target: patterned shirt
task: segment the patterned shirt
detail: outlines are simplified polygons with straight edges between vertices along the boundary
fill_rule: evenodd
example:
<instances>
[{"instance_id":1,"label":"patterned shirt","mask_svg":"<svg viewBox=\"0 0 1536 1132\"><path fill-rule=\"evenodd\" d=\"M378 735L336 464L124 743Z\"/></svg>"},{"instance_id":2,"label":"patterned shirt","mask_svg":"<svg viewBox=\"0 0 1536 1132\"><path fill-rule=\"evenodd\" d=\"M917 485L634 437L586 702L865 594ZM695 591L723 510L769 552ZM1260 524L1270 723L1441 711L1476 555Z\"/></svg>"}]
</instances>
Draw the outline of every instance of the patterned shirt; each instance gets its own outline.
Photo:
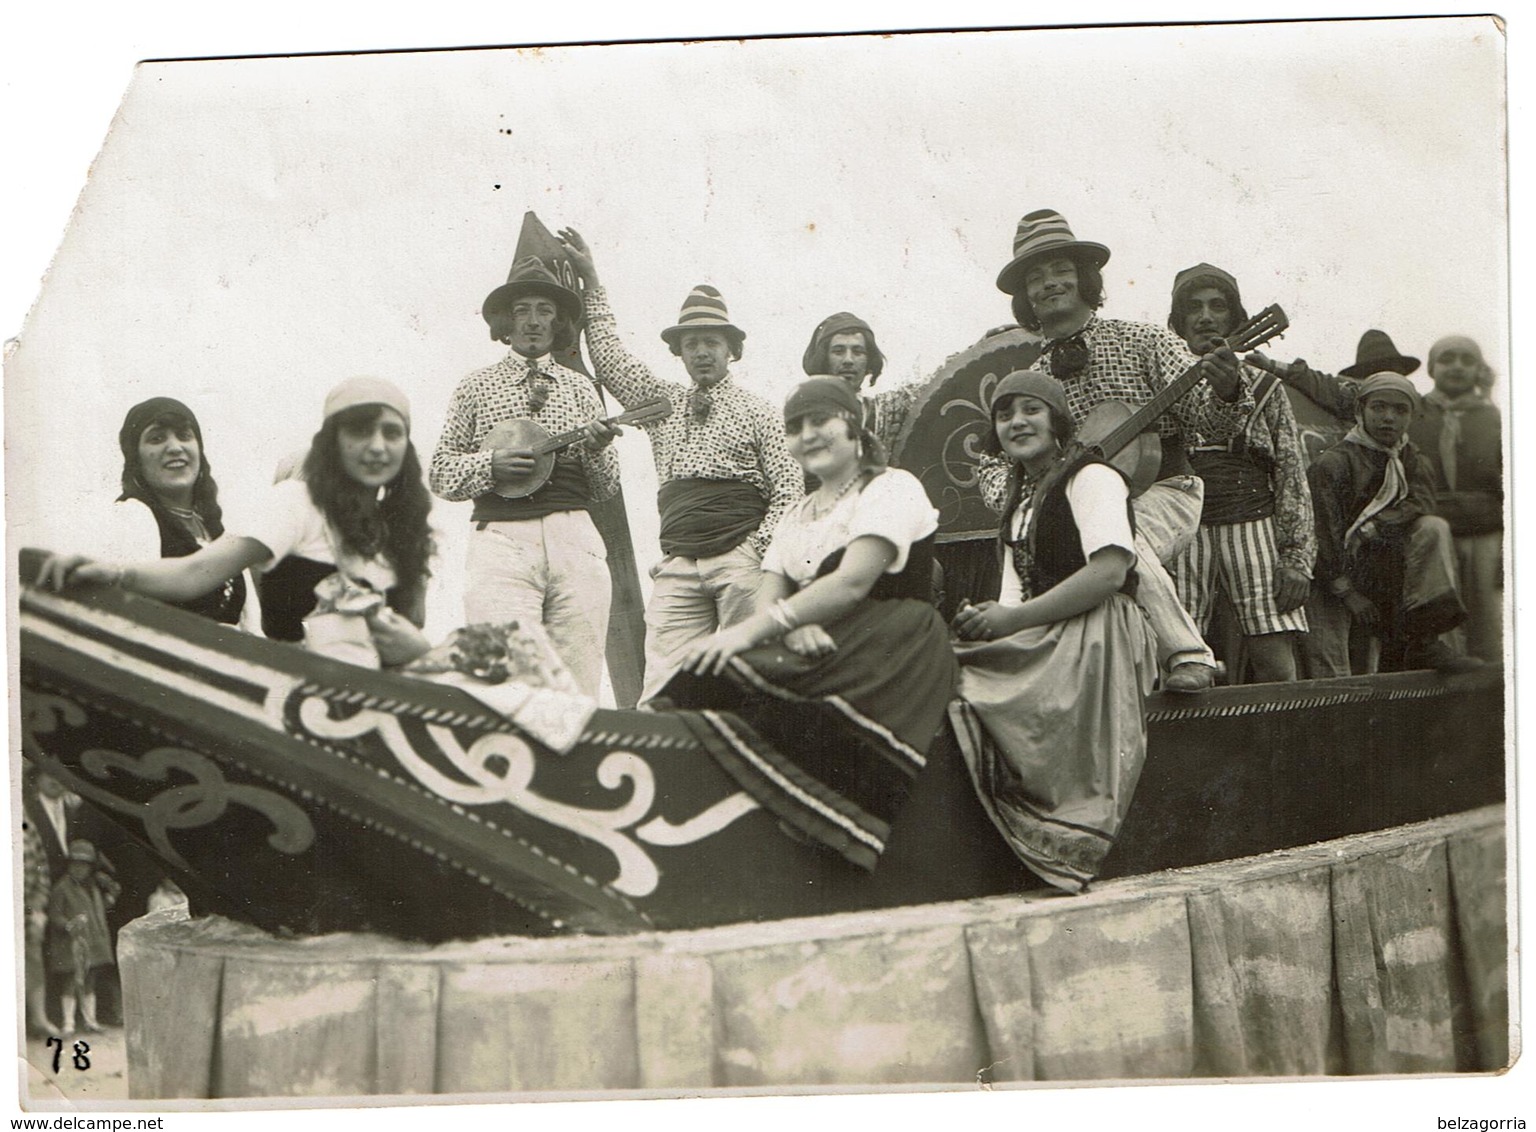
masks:
<instances>
[{"instance_id":1,"label":"patterned shirt","mask_svg":"<svg viewBox=\"0 0 1536 1132\"><path fill-rule=\"evenodd\" d=\"M1065 388L1069 409L1079 425L1091 409L1104 401L1123 401L1134 407L1143 405L1198 362L1172 330L1152 324L1100 318L1092 313L1080 332L1089 352L1088 365L1077 375L1059 377ZM1217 441L1234 436L1255 408L1252 393L1244 382L1239 399L1225 403L1203 379L1171 407L1158 424L1163 439L1182 440L1187 448L1199 444L1201 436ZM1006 500L1008 460L1000 456L983 456L978 465L978 486L986 506L1000 513ZM1040 357L1032 368L1051 374L1051 346L1062 339L1045 339Z\"/></svg>"},{"instance_id":2,"label":"patterned shirt","mask_svg":"<svg viewBox=\"0 0 1536 1132\"><path fill-rule=\"evenodd\" d=\"M787 449L782 415L764 399L739 387L729 375L708 389L709 411L701 421L690 407L691 383L660 380L625 348L618 335L605 290L600 286L586 290L587 336L597 378L625 408L664 395L674 407L669 417L644 425L651 443L660 486L679 479L711 479L751 483L767 502L767 512L756 532L746 541L760 554L765 551L782 516L803 494L803 472Z\"/></svg>"},{"instance_id":3,"label":"patterned shirt","mask_svg":"<svg viewBox=\"0 0 1536 1132\"><path fill-rule=\"evenodd\" d=\"M1315 522L1310 488L1307 481L1306 466L1291 404L1283 386L1276 382L1260 409L1251 415L1243 435L1246 450L1258 456L1258 463L1269 469L1274 493L1274 521L1278 561L1311 578L1317 550ZM1250 392L1265 375L1265 371L1244 364L1242 372Z\"/></svg>"},{"instance_id":4,"label":"patterned shirt","mask_svg":"<svg viewBox=\"0 0 1536 1132\"><path fill-rule=\"evenodd\" d=\"M896 443L920 390L920 383L910 382L900 386L874 394L859 394L865 410L865 427L878 438L885 447L888 456L893 456Z\"/></svg>"},{"instance_id":5,"label":"patterned shirt","mask_svg":"<svg viewBox=\"0 0 1536 1132\"><path fill-rule=\"evenodd\" d=\"M605 415L600 398L590 379L555 362L547 355L537 360L540 373L548 380L547 401L537 409L530 408L530 394L534 394L528 360L511 350L501 362L465 376L453 394L441 436L431 462L429 479L432 491L448 502L473 499L493 490L492 451L480 451L480 445L494 427L504 421L521 418L535 420L553 435L575 430ZM611 444L594 452L580 441L556 455L557 462L579 462L585 472L592 500L608 500L618 489L620 473L617 456Z\"/></svg>"}]
</instances>

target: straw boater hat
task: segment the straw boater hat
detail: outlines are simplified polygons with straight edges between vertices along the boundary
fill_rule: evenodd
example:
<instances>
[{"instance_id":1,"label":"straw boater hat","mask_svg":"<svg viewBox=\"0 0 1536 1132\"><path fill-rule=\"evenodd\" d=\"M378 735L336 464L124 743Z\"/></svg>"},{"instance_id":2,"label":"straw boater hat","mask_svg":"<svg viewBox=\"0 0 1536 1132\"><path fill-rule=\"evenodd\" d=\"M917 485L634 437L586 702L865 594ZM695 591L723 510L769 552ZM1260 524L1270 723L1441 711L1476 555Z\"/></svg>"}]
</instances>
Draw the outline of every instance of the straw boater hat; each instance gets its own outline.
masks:
<instances>
[{"instance_id":1,"label":"straw boater hat","mask_svg":"<svg viewBox=\"0 0 1536 1132\"><path fill-rule=\"evenodd\" d=\"M723 297L717 289L707 284L699 284L693 288L683 303L677 324L661 331L660 335L676 354L679 350L679 342L682 335L690 331L709 330L720 330L729 338L734 335L738 354L745 332L731 323Z\"/></svg>"},{"instance_id":2,"label":"straw boater hat","mask_svg":"<svg viewBox=\"0 0 1536 1132\"><path fill-rule=\"evenodd\" d=\"M512 266L506 283L491 292L482 304L482 315L489 324L495 315L508 313L514 300L522 295L535 294L548 298L554 302L559 312L573 322L579 322L582 314L582 300L576 292L563 285L538 256L529 255L517 260Z\"/></svg>"},{"instance_id":3,"label":"straw boater hat","mask_svg":"<svg viewBox=\"0 0 1536 1132\"><path fill-rule=\"evenodd\" d=\"M1002 270L997 279L998 289L1010 295L1018 295L1023 290L1023 277L1029 265L1043 256L1065 254L1072 258L1088 261L1100 269L1110 257L1110 250L1102 244L1077 240L1063 216L1054 210L1044 209L1027 214L1020 221L1013 241L1013 258Z\"/></svg>"},{"instance_id":4,"label":"straw boater hat","mask_svg":"<svg viewBox=\"0 0 1536 1132\"><path fill-rule=\"evenodd\" d=\"M1419 368L1420 362L1418 358L1400 354L1390 338L1384 331L1369 328L1362 336L1357 347L1356 363L1339 371L1340 375L1360 379L1385 370L1406 376Z\"/></svg>"}]
</instances>

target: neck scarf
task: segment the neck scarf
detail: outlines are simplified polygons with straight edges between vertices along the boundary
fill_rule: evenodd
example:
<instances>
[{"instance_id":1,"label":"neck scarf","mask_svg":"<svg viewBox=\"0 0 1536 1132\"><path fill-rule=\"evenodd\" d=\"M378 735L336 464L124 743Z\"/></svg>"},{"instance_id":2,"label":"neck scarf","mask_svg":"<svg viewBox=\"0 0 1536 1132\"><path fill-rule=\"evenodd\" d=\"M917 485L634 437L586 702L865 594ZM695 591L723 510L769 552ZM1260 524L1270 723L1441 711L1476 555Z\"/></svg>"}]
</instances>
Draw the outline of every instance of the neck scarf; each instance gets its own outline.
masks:
<instances>
[{"instance_id":1,"label":"neck scarf","mask_svg":"<svg viewBox=\"0 0 1536 1132\"><path fill-rule=\"evenodd\" d=\"M1345 545L1352 549L1361 528L1374 517L1407 497L1408 487L1402 453L1407 441L1406 433L1390 448L1382 445L1367 434L1360 423L1356 423L1343 440L1374 451L1386 453L1388 457L1382 484L1375 495L1365 506L1346 531Z\"/></svg>"},{"instance_id":2,"label":"neck scarf","mask_svg":"<svg viewBox=\"0 0 1536 1132\"><path fill-rule=\"evenodd\" d=\"M1462 435L1462 413L1481 404L1476 388L1454 399L1434 389L1425 396L1425 402L1442 410L1442 425L1438 440L1438 451L1447 491L1456 491L1457 465L1457 451Z\"/></svg>"}]
</instances>

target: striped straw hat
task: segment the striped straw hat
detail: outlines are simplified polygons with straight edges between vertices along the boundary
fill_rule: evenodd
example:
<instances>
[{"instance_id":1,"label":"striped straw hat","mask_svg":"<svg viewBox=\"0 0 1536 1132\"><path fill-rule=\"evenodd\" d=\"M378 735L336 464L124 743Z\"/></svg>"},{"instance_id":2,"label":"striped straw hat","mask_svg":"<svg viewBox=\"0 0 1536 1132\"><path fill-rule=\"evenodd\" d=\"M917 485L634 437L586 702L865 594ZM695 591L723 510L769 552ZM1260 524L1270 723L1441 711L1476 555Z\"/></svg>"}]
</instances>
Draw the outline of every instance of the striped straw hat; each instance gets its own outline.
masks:
<instances>
[{"instance_id":1,"label":"striped straw hat","mask_svg":"<svg viewBox=\"0 0 1536 1132\"><path fill-rule=\"evenodd\" d=\"M661 331L660 335L677 354L681 336L686 332L700 330L720 330L729 337L735 335L738 351L745 332L730 322L725 302L717 289L707 284L699 284L693 288L683 303L677 325Z\"/></svg>"},{"instance_id":2,"label":"striped straw hat","mask_svg":"<svg viewBox=\"0 0 1536 1132\"><path fill-rule=\"evenodd\" d=\"M1054 210L1042 209L1026 215L1019 222L1013 244L1013 258L997 277L997 287L1004 293L1016 295L1022 292L1024 274L1030 263L1044 255L1066 253L1071 257L1088 259L1097 267L1102 267L1110 257L1110 250L1102 244L1076 240L1064 217Z\"/></svg>"}]
</instances>

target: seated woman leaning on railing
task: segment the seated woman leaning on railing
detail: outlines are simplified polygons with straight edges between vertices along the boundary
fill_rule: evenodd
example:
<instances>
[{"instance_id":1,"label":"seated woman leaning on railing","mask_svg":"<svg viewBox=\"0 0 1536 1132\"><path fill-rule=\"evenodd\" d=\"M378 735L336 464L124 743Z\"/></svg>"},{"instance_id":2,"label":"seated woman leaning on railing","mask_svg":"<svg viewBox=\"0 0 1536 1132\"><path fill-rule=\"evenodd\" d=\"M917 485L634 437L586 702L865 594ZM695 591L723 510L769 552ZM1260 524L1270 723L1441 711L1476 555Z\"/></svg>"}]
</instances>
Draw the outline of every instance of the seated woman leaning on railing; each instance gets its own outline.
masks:
<instances>
[{"instance_id":1,"label":"seated woman leaning on railing","mask_svg":"<svg viewBox=\"0 0 1536 1132\"><path fill-rule=\"evenodd\" d=\"M1146 755L1144 701L1158 672L1154 644L1145 615L1135 603L1134 532L1126 481L1104 461L1072 457L1073 423L1061 383L1041 372L1017 371L1000 380L991 398L993 450L1011 460L1008 499L999 538L1004 561L999 600L961 607L954 620L962 681L951 719L984 806L1019 858L1047 882L1071 892L1081 891L1097 873L1127 812Z\"/></svg>"},{"instance_id":2,"label":"seated woman leaning on railing","mask_svg":"<svg viewBox=\"0 0 1536 1132\"><path fill-rule=\"evenodd\" d=\"M815 377L796 388L784 406L790 452L820 486L783 517L761 564L764 573L755 615L694 645L654 703L725 712L706 716L720 732L713 748L722 766L790 828L871 869L941 726L957 673L945 625L931 603L932 545L938 517L919 482L907 472L886 467L878 443L861 425L862 406L844 381Z\"/></svg>"},{"instance_id":3,"label":"seated woman leaning on railing","mask_svg":"<svg viewBox=\"0 0 1536 1132\"><path fill-rule=\"evenodd\" d=\"M431 502L409 434L410 412L406 396L388 381L354 377L333 388L326 398L322 425L311 444L300 478L286 479L270 487L260 509L186 556L122 563L100 562L76 555L56 555L45 561L39 581L59 589L73 581L108 583L170 603L189 604L218 593L250 567L261 570L263 626L267 636L286 641L305 640L306 622L324 593L340 607L368 608L357 627L384 665L403 665L426 652L424 594L433 542L428 521Z\"/></svg>"}]
</instances>

